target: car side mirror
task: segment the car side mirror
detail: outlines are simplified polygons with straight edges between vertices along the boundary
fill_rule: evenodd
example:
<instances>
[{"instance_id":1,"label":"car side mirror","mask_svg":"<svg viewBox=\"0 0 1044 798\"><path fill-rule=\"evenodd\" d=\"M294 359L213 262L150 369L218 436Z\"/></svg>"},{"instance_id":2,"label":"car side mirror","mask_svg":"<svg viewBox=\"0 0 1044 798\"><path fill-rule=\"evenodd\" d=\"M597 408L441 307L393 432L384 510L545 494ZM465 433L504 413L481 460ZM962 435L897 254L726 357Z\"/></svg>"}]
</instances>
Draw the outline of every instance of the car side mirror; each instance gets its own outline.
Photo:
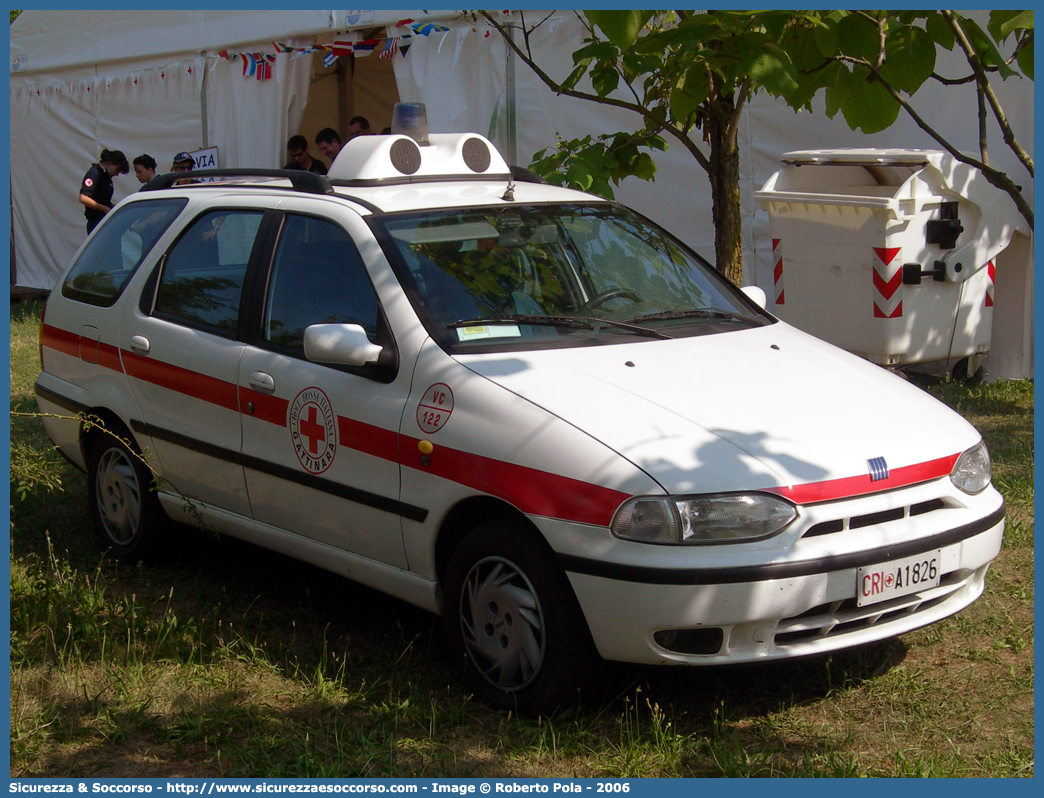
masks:
<instances>
[{"instance_id":1,"label":"car side mirror","mask_svg":"<svg viewBox=\"0 0 1044 798\"><path fill-rule=\"evenodd\" d=\"M765 291L760 287L753 285L749 285L741 288L741 290L746 296L757 304L760 308L765 309L767 302L767 296Z\"/></svg>"},{"instance_id":2,"label":"car side mirror","mask_svg":"<svg viewBox=\"0 0 1044 798\"><path fill-rule=\"evenodd\" d=\"M376 362L383 351L382 347L370 341L364 329L359 324L315 324L306 327L304 337L304 352L307 359L314 362L360 367L372 362Z\"/></svg>"}]
</instances>

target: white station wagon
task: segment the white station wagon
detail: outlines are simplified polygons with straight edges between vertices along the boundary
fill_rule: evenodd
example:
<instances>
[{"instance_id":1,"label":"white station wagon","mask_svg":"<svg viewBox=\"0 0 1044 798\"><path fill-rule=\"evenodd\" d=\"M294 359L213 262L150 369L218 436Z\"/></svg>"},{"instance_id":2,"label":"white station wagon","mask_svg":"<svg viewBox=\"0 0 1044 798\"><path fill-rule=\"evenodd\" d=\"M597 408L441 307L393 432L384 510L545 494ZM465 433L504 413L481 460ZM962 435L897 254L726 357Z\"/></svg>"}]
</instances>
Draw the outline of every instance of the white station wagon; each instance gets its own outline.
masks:
<instances>
[{"instance_id":1,"label":"white station wagon","mask_svg":"<svg viewBox=\"0 0 1044 798\"><path fill-rule=\"evenodd\" d=\"M417 134L356 137L344 147L325 178L302 172L225 170L193 173L213 180L178 186L169 174L118 205L80 249L48 300L41 335L42 370L35 388L48 433L64 454L87 472L90 510L103 546L124 559L155 555L186 519L298 558L443 615L449 644L466 663L472 689L493 705L538 713L573 702L595 659L690 666L756 662L821 653L879 640L941 620L976 600L1001 545L1005 512L980 435L965 420L899 377L809 336L766 313L763 291L733 288L704 260L656 224L616 203L524 178L480 135ZM100 418L114 435L76 420L82 414Z\"/></svg>"}]
</instances>

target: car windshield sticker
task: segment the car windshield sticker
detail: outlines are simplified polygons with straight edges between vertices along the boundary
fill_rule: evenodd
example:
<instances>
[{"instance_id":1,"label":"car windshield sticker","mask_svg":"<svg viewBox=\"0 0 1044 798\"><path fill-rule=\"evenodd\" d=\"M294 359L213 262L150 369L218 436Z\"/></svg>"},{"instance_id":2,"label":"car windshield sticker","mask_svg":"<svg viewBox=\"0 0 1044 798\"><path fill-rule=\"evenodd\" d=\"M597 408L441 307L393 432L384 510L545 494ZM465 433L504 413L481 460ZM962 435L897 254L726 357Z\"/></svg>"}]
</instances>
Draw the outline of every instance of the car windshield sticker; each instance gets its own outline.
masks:
<instances>
[{"instance_id":1,"label":"car windshield sticker","mask_svg":"<svg viewBox=\"0 0 1044 798\"><path fill-rule=\"evenodd\" d=\"M301 391L294 400L289 410L289 428L293 445L299 461L309 473L318 474L325 472L332 464L336 451L336 440L335 417L329 400L323 391L314 386Z\"/></svg>"},{"instance_id":2,"label":"car windshield sticker","mask_svg":"<svg viewBox=\"0 0 1044 798\"><path fill-rule=\"evenodd\" d=\"M457 329L458 340L462 342L492 338L511 337L522 337L518 325L511 324L498 324L496 325L478 325L461 327Z\"/></svg>"},{"instance_id":3,"label":"car windshield sticker","mask_svg":"<svg viewBox=\"0 0 1044 798\"><path fill-rule=\"evenodd\" d=\"M424 393L417 410L417 423L422 430L427 433L433 433L439 430L448 421L453 410L454 402L452 390L446 384L438 383L429 387Z\"/></svg>"}]
</instances>

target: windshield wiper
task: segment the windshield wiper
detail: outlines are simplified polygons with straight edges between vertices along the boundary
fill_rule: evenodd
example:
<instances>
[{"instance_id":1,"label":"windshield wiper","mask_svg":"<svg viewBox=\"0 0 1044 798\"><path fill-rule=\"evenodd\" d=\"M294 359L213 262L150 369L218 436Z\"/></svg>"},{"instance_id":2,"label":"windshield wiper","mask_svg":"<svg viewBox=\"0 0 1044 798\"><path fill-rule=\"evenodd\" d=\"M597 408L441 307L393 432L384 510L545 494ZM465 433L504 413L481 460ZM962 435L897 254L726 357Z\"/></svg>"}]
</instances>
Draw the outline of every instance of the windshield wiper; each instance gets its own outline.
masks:
<instances>
[{"instance_id":1,"label":"windshield wiper","mask_svg":"<svg viewBox=\"0 0 1044 798\"><path fill-rule=\"evenodd\" d=\"M572 317L544 315L515 314L497 317L484 317L454 322L447 325L450 329L491 324L520 324L557 326L568 326L590 330L597 329L590 322Z\"/></svg>"},{"instance_id":2,"label":"windshield wiper","mask_svg":"<svg viewBox=\"0 0 1044 798\"><path fill-rule=\"evenodd\" d=\"M662 339L669 339L673 338L665 333L626 322L622 322L593 317L580 317L545 315L514 314L498 317L485 317L454 322L447 325L451 329L463 327L491 324L522 324L571 327L581 329L594 330L599 329L599 325L622 329L642 335Z\"/></svg>"},{"instance_id":3,"label":"windshield wiper","mask_svg":"<svg viewBox=\"0 0 1044 798\"><path fill-rule=\"evenodd\" d=\"M673 319L692 318L720 319L736 321L760 326L763 320L759 318L713 308L679 310L659 312L638 316L630 320L631 322Z\"/></svg>"},{"instance_id":4,"label":"windshield wiper","mask_svg":"<svg viewBox=\"0 0 1044 798\"><path fill-rule=\"evenodd\" d=\"M589 317L591 321L612 327L626 330L637 334L660 339L672 340L674 337L660 331L634 324L630 322L625 322L593 317Z\"/></svg>"}]
</instances>

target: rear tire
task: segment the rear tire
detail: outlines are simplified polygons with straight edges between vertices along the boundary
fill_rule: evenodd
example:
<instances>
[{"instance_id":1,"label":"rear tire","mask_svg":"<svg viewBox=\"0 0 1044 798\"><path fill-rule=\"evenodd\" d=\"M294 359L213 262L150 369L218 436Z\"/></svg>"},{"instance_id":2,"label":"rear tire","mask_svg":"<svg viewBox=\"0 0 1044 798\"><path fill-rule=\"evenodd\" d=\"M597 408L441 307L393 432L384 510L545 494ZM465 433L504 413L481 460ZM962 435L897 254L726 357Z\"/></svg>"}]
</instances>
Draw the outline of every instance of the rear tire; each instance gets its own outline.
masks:
<instances>
[{"instance_id":1,"label":"rear tire","mask_svg":"<svg viewBox=\"0 0 1044 798\"><path fill-rule=\"evenodd\" d=\"M88 501L94 528L103 547L120 559L134 561L153 558L159 553L167 528L167 519L153 488L153 475L142 460L141 455L127 444L131 440L124 430L118 429L111 432L102 432L93 443L88 460Z\"/></svg>"},{"instance_id":2,"label":"rear tire","mask_svg":"<svg viewBox=\"0 0 1044 798\"><path fill-rule=\"evenodd\" d=\"M464 660L466 681L477 697L495 707L527 715L549 714L576 704L580 697L580 688L600 663L585 621L570 584L545 541L522 520L492 522L478 526L459 543L450 560L445 580L444 624L454 655Z\"/></svg>"}]
</instances>

